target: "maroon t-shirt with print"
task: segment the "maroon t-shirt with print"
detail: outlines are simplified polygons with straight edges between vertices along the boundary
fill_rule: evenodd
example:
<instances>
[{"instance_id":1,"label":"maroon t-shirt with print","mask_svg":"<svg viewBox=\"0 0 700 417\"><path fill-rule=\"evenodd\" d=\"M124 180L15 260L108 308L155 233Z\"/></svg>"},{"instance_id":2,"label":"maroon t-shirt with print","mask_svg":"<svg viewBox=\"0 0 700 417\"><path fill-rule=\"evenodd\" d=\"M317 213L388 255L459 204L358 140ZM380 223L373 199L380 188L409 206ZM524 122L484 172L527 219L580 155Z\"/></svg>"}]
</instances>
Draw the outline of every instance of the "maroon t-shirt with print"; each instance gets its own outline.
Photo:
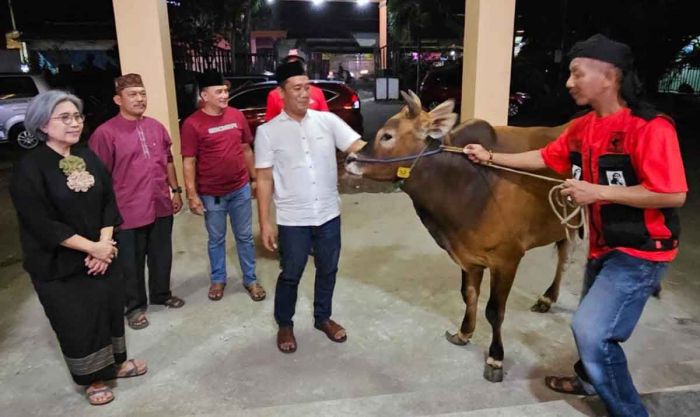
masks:
<instances>
[{"instance_id":1,"label":"maroon t-shirt with print","mask_svg":"<svg viewBox=\"0 0 700 417\"><path fill-rule=\"evenodd\" d=\"M181 153L183 157L196 157L196 180L198 193L203 195L220 196L230 193L241 188L249 182L249 176L245 162L243 151L243 144L252 144L253 139L250 129L242 112L228 106L221 115L213 116L198 110L186 119L181 128Z\"/></svg>"}]
</instances>

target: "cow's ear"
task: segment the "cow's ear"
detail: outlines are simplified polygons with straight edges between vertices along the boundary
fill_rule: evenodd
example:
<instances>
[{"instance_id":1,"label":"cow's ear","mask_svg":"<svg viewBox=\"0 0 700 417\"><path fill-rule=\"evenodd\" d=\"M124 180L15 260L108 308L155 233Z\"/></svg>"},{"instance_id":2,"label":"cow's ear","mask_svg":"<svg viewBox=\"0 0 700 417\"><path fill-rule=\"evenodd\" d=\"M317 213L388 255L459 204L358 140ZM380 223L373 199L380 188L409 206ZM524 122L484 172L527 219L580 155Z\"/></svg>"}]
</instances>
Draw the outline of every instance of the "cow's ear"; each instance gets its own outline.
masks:
<instances>
[{"instance_id":1,"label":"cow's ear","mask_svg":"<svg viewBox=\"0 0 700 417\"><path fill-rule=\"evenodd\" d=\"M429 117L428 136L435 138L440 138L448 134L457 121L457 114L453 113L454 107L454 100L447 100L439 105L429 112L430 119Z\"/></svg>"}]
</instances>

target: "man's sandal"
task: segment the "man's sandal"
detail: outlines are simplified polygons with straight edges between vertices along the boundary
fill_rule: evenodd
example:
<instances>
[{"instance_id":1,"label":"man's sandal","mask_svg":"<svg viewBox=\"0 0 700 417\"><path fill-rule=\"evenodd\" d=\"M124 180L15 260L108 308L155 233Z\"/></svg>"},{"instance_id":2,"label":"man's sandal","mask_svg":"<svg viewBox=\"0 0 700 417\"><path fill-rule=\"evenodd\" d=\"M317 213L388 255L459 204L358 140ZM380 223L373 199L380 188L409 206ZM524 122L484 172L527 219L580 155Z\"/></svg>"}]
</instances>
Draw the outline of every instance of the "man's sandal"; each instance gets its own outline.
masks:
<instances>
[{"instance_id":1,"label":"man's sandal","mask_svg":"<svg viewBox=\"0 0 700 417\"><path fill-rule=\"evenodd\" d=\"M140 369L135 359L129 359L121 364L120 368L117 372L116 378L128 378L133 377L140 376L146 373L148 369L144 361L139 361L143 365ZM122 371L126 365L129 368L122 372Z\"/></svg>"},{"instance_id":2,"label":"man's sandal","mask_svg":"<svg viewBox=\"0 0 700 417\"><path fill-rule=\"evenodd\" d=\"M248 286L244 286L249 295L252 300L257 302L266 299L266 293L263 287L258 283L256 282Z\"/></svg>"},{"instance_id":3,"label":"man's sandal","mask_svg":"<svg viewBox=\"0 0 700 417\"><path fill-rule=\"evenodd\" d=\"M107 404L114 400L114 396L112 391L110 387L103 385L99 387L95 387L91 385L86 388L85 390L89 403L94 406L98 406Z\"/></svg>"},{"instance_id":4,"label":"man's sandal","mask_svg":"<svg viewBox=\"0 0 700 417\"><path fill-rule=\"evenodd\" d=\"M176 296L172 296L163 302L163 305L169 308L176 309L183 307L185 305L185 301L182 299Z\"/></svg>"},{"instance_id":5,"label":"man's sandal","mask_svg":"<svg viewBox=\"0 0 700 417\"><path fill-rule=\"evenodd\" d=\"M208 298L213 301L218 301L222 299L224 294L224 289L226 285L226 284L221 283L217 283L215 284L211 284L208 294Z\"/></svg>"},{"instance_id":6,"label":"man's sandal","mask_svg":"<svg viewBox=\"0 0 700 417\"><path fill-rule=\"evenodd\" d=\"M279 328L277 335L277 346L280 351L284 353L294 353L297 349L297 345L295 337L293 331L293 327L289 326L285 326Z\"/></svg>"},{"instance_id":7,"label":"man's sandal","mask_svg":"<svg viewBox=\"0 0 700 417\"><path fill-rule=\"evenodd\" d=\"M130 328L137 330L143 329L149 326L149 322L144 312L140 312L127 319L127 323Z\"/></svg>"},{"instance_id":8,"label":"man's sandal","mask_svg":"<svg viewBox=\"0 0 700 417\"><path fill-rule=\"evenodd\" d=\"M548 376L545 379L545 383L547 387L554 391L561 393L575 395L586 396L590 395L584 388L577 376L562 377Z\"/></svg>"},{"instance_id":9,"label":"man's sandal","mask_svg":"<svg viewBox=\"0 0 700 417\"><path fill-rule=\"evenodd\" d=\"M344 328L332 320L328 319L322 323L315 323L314 326L317 329L325 333L328 338L332 341L338 343L344 343L347 339L347 335Z\"/></svg>"}]
</instances>

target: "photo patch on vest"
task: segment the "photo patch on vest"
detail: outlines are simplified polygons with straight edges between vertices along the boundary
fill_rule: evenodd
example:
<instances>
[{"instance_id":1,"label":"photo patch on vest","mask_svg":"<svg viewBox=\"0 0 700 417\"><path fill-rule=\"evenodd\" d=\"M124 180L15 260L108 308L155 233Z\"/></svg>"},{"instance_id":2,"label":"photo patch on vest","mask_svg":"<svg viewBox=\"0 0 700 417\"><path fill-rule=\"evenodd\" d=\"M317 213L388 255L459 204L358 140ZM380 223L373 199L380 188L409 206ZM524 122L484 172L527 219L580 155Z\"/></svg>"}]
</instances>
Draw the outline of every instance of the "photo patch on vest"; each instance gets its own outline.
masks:
<instances>
[{"instance_id":1,"label":"photo patch on vest","mask_svg":"<svg viewBox=\"0 0 700 417\"><path fill-rule=\"evenodd\" d=\"M577 180L581 180L582 176L582 169L580 166L573 164L572 165L572 178Z\"/></svg>"},{"instance_id":2,"label":"photo patch on vest","mask_svg":"<svg viewBox=\"0 0 700 417\"><path fill-rule=\"evenodd\" d=\"M608 179L608 185L615 186L626 186L626 182L622 171L606 171L607 181Z\"/></svg>"}]
</instances>

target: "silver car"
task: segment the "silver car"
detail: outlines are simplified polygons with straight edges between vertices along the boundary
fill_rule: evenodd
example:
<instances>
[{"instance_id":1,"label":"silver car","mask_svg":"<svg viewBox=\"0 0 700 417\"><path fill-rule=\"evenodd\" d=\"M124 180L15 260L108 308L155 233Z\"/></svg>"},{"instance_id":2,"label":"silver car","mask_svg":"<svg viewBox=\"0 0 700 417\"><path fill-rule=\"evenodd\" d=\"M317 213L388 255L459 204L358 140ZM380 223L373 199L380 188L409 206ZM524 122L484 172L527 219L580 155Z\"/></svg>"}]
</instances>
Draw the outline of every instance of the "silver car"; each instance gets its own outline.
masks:
<instances>
[{"instance_id":1,"label":"silver car","mask_svg":"<svg viewBox=\"0 0 700 417\"><path fill-rule=\"evenodd\" d=\"M38 140L27 131L25 130L23 122L26 109L29 103L34 96L49 89L49 87L41 76L25 74L0 74L0 144L5 143L15 143L20 147L24 149L32 149L38 145Z\"/></svg>"}]
</instances>

